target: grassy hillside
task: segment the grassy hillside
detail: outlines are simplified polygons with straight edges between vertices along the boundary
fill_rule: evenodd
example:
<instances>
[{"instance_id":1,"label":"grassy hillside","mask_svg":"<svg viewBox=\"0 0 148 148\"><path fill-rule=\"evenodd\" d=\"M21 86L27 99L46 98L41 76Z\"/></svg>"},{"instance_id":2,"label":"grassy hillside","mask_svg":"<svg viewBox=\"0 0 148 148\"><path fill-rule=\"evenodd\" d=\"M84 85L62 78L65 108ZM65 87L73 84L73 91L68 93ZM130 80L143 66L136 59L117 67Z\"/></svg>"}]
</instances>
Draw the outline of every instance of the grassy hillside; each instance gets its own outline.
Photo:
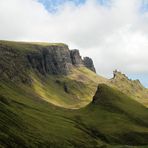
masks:
<instances>
[{"instance_id":1,"label":"grassy hillside","mask_svg":"<svg viewBox=\"0 0 148 148\"><path fill-rule=\"evenodd\" d=\"M57 147L61 148L74 147L84 147L88 148L101 147L118 147L122 146L127 147L127 145L131 146L140 147L138 146L146 147L148 144L148 118L147 120L148 114L147 109L141 105L120 92L114 89L110 88L105 85L100 84L97 92L94 98L92 103L82 109L76 110L63 109L52 105L42 100L35 94L29 89L24 89L15 85L15 84L8 82L1 82L0 87L0 147Z\"/></svg>"},{"instance_id":2,"label":"grassy hillside","mask_svg":"<svg viewBox=\"0 0 148 148\"><path fill-rule=\"evenodd\" d=\"M98 83L104 82L106 80L102 77L100 77L96 75L96 74L84 67L81 67L77 68L73 68L71 72L68 76L57 76L51 75L46 77L39 75L41 76L36 76L36 75L32 73L31 75L33 80L31 89L41 98L55 105L60 106L66 108L80 108L87 105L91 101L93 96L95 93ZM58 89L58 93L57 91Z\"/></svg>"},{"instance_id":3,"label":"grassy hillside","mask_svg":"<svg viewBox=\"0 0 148 148\"><path fill-rule=\"evenodd\" d=\"M38 66L42 65L40 58L40 51L47 46L60 46L64 47L68 45L63 44L33 43L0 41L0 148L29 148L43 147L60 148L106 148L135 147L147 148L148 144L148 110L143 106L126 95L116 89L109 87L110 85L115 87L119 86L115 83L110 83L109 80L97 75L85 67L81 66L72 66L68 75L59 75L43 74L38 71ZM29 65L30 63L27 61L26 54L31 53L37 55L35 61L36 63L35 68ZM54 54L58 55L58 51ZM53 64L57 64L54 60ZM98 91L97 89L98 83L99 84ZM127 87L126 89L131 89Z\"/></svg>"},{"instance_id":4,"label":"grassy hillside","mask_svg":"<svg viewBox=\"0 0 148 148\"><path fill-rule=\"evenodd\" d=\"M147 143L148 133L148 110L141 105L135 101L134 101L129 97L121 92L107 86L107 85L102 84L98 86L98 89L93 99L92 103L83 109L81 109L82 115L80 112L79 119L80 126L84 126L81 128L85 130L93 136L99 138L107 143L112 144L117 144L135 145L140 145L137 143L141 142L146 144Z\"/></svg>"}]
</instances>

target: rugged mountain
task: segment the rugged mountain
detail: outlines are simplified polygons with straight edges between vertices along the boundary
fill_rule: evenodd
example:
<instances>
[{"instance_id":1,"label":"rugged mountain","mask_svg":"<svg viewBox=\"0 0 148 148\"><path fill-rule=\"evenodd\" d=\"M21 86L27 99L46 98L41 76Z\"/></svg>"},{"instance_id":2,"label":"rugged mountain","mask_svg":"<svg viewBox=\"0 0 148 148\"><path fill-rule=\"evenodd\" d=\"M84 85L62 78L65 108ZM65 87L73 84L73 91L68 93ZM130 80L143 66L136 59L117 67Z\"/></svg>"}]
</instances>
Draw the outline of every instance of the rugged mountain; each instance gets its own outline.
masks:
<instances>
[{"instance_id":1,"label":"rugged mountain","mask_svg":"<svg viewBox=\"0 0 148 148\"><path fill-rule=\"evenodd\" d=\"M145 89L137 79L133 81L123 74L115 70L113 78L109 80L98 75L94 73L95 70L92 59L88 57L81 58L79 51L75 49L70 51L66 44L60 43L36 43L18 42L4 41L0 41L0 80L8 79L14 82L20 83L27 84L43 99L52 103L56 105L73 108L76 108L84 106L90 102L95 92L98 83L104 83L121 91L127 94L141 103L146 106L148 106L148 92L146 88ZM54 94L57 90L58 89L60 93L61 99L59 99L59 96Z\"/></svg>"},{"instance_id":2,"label":"rugged mountain","mask_svg":"<svg viewBox=\"0 0 148 148\"><path fill-rule=\"evenodd\" d=\"M42 74L43 75L49 74L60 75L65 75L69 74L73 66L86 66L91 69L91 67L95 67L93 66L93 62L90 58L86 58L90 60L85 60L85 58L84 57L84 61L89 61L83 63L83 61L80 55L78 50L69 50L68 46L64 44L60 43L54 44L40 43L30 43L16 42L0 41L0 56L1 60L0 63L1 69L0 74L4 76L11 78L9 79L14 79L18 76L22 80L24 79L18 74L23 73L25 76L26 70L30 70L32 68L33 70L38 72Z\"/></svg>"},{"instance_id":3,"label":"rugged mountain","mask_svg":"<svg viewBox=\"0 0 148 148\"><path fill-rule=\"evenodd\" d=\"M125 74L123 74L120 72L116 70L113 73L113 78L109 80L109 85L114 87L126 94L130 96L139 102L148 107L148 92L146 88L141 84L139 80L132 80L128 78Z\"/></svg>"},{"instance_id":4,"label":"rugged mountain","mask_svg":"<svg viewBox=\"0 0 148 148\"><path fill-rule=\"evenodd\" d=\"M122 74L118 72L114 72L114 78L110 80L104 78L96 74L92 60L89 57L82 59L78 50L70 50L66 44L33 43L0 41L0 147L5 148L23 147L26 148L46 147L57 148L67 148L71 147L76 148L80 147L84 148L117 147L139 147L143 148L148 146L148 109L136 101L134 101L134 94L131 98L116 89L117 88L123 91L134 88L126 87L122 90L123 87L118 87L119 81L121 84L123 78ZM135 88L140 89L145 89L136 81L137 88L133 80L132 82ZM124 85L129 86L128 78L124 75Z\"/></svg>"},{"instance_id":5,"label":"rugged mountain","mask_svg":"<svg viewBox=\"0 0 148 148\"><path fill-rule=\"evenodd\" d=\"M75 49L70 51L66 44L60 43L36 43L18 42L4 41L0 41L0 79L9 79L14 82L26 84L30 85L33 89L41 98L46 100L57 105L73 108L82 107L90 102L96 89L98 83L104 83L110 86L114 87L123 92L127 94L141 103L146 106L148 106L148 92L146 88L145 89L137 79L133 81L123 74L115 70L113 78L109 80L98 75L94 73L95 70L92 59L88 57L81 58L79 51ZM57 89L61 91L61 99L57 99L60 97L53 94Z\"/></svg>"},{"instance_id":6,"label":"rugged mountain","mask_svg":"<svg viewBox=\"0 0 148 148\"><path fill-rule=\"evenodd\" d=\"M64 44L60 43L53 44L47 43L30 43L20 42L0 41L0 79L4 81L6 80L10 80L15 83L19 85L29 85L30 89L43 99L47 101L56 105L71 108L78 108L84 106L90 102L96 90L97 84L105 81L105 78L98 76L92 71L91 71L84 65L83 60L80 55L78 50L69 50L68 46Z\"/></svg>"}]
</instances>

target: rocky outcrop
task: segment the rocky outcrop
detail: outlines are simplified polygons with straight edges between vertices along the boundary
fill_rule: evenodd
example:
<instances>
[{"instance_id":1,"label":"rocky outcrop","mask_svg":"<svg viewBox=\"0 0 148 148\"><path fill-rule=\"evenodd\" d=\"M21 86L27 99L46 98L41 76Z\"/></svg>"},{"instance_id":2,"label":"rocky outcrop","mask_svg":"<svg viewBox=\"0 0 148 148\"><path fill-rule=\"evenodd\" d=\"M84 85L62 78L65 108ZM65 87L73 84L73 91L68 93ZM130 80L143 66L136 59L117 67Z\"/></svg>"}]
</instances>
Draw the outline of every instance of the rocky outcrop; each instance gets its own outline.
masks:
<instances>
[{"instance_id":1,"label":"rocky outcrop","mask_svg":"<svg viewBox=\"0 0 148 148\"><path fill-rule=\"evenodd\" d=\"M119 71L118 70L114 70L113 73L113 78L112 79L116 80L114 79L118 80L116 79L120 80L124 80L122 79L127 80L129 80L127 76Z\"/></svg>"},{"instance_id":2,"label":"rocky outcrop","mask_svg":"<svg viewBox=\"0 0 148 148\"><path fill-rule=\"evenodd\" d=\"M66 46L51 46L44 48L37 52L29 53L27 56L29 62L32 67L32 68L36 69L42 74L56 74L56 75L60 74L67 75L70 71L73 65L74 66L85 66L89 69L95 72L95 70L92 59L88 58L90 57L85 57L83 61L80 55L79 50L75 49L73 50L69 50L68 46L64 45Z\"/></svg>"},{"instance_id":3,"label":"rocky outcrop","mask_svg":"<svg viewBox=\"0 0 148 148\"><path fill-rule=\"evenodd\" d=\"M148 93L146 88L144 88L144 87L139 80L135 80L129 79L126 75L122 73L117 70L116 69L113 73L113 78L110 79L108 84L111 86L115 87L116 88L122 92L128 95L133 97L136 100L146 106L148 106L147 100L148 98Z\"/></svg>"},{"instance_id":4,"label":"rocky outcrop","mask_svg":"<svg viewBox=\"0 0 148 148\"><path fill-rule=\"evenodd\" d=\"M93 71L94 72L96 72L92 59L88 57L84 57L83 61L84 65L85 66L89 69Z\"/></svg>"},{"instance_id":5,"label":"rocky outcrop","mask_svg":"<svg viewBox=\"0 0 148 148\"><path fill-rule=\"evenodd\" d=\"M32 68L36 69L42 74L57 74L55 75L61 74L65 75L68 74L72 66L72 62L70 57L70 53L68 47L68 46L64 45L66 46L50 46L42 49L38 52L32 53L27 54L27 57Z\"/></svg>"},{"instance_id":6,"label":"rocky outcrop","mask_svg":"<svg viewBox=\"0 0 148 148\"><path fill-rule=\"evenodd\" d=\"M78 66L83 65L83 61L80 55L79 50L75 49L74 50L70 50L70 54L71 60L73 65Z\"/></svg>"},{"instance_id":7,"label":"rocky outcrop","mask_svg":"<svg viewBox=\"0 0 148 148\"><path fill-rule=\"evenodd\" d=\"M144 89L144 87L138 79L136 80L129 79L126 75L117 70L116 70L114 71L113 72L113 79L112 77L111 81L114 82L118 83L116 82L120 83L118 82L122 83L120 82L124 83L123 82L127 85L124 86L129 85L132 87L132 88L138 90L136 89L140 90Z\"/></svg>"}]
</instances>

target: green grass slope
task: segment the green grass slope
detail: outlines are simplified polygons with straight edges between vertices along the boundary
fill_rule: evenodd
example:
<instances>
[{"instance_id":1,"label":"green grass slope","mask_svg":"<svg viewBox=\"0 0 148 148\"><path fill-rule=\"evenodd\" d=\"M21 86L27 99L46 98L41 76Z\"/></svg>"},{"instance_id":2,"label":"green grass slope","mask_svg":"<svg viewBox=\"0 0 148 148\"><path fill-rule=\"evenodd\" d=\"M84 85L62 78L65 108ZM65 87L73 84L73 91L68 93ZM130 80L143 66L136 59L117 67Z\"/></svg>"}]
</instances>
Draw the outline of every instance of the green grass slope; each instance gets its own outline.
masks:
<instances>
[{"instance_id":1,"label":"green grass slope","mask_svg":"<svg viewBox=\"0 0 148 148\"><path fill-rule=\"evenodd\" d=\"M93 99L92 103L87 106L84 110L82 109L86 114L86 115L82 117L83 122L88 129L92 127L92 132L99 136L103 136L104 141L108 143L112 143L113 144L117 142L124 144L125 143L128 145L136 144L140 143L142 144L147 143L148 133L148 109L143 107L142 105L135 101L134 101L129 97L121 92L107 86L108 85L101 84L103 85L99 85L98 89ZM87 113L88 111L89 113L88 115Z\"/></svg>"},{"instance_id":2,"label":"green grass slope","mask_svg":"<svg viewBox=\"0 0 148 148\"><path fill-rule=\"evenodd\" d=\"M118 91L107 86L103 84L99 84L98 90L91 103L85 107L81 109L77 110L73 110L60 108L50 104L43 100L35 93L30 89L24 89L24 86L19 86L14 84L9 81L1 81L0 86L0 147L9 148L19 147L34 148L38 147L65 148L76 148L80 147L84 148L117 147L127 147L131 146L140 147L147 147L148 143L148 113L147 109L127 96Z\"/></svg>"},{"instance_id":3,"label":"green grass slope","mask_svg":"<svg viewBox=\"0 0 148 148\"><path fill-rule=\"evenodd\" d=\"M71 71L69 75L65 76L49 75L46 77L39 75L41 76L38 76L33 73L31 73L32 79L32 86L29 88L41 98L55 105L60 106L66 108L75 109L80 108L85 106L92 101L92 98L95 93L98 83L101 83L105 81L106 79L100 76L97 76L95 73L84 67L74 67ZM66 92L65 89L65 85L66 87Z\"/></svg>"}]
</instances>

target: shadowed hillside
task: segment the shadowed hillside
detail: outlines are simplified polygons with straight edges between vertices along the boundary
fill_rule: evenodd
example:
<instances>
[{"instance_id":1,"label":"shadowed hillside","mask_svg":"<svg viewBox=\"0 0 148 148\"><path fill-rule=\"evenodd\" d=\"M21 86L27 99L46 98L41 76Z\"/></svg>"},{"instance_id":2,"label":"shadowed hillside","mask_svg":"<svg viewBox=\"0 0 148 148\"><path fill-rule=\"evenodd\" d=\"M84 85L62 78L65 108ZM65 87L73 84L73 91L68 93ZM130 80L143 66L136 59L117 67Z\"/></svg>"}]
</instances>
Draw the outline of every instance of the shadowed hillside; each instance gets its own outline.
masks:
<instances>
[{"instance_id":1,"label":"shadowed hillside","mask_svg":"<svg viewBox=\"0 0 148 148\"><path fill-rule=\"evenodd\" d=\"M64 147L62 148L71 147L82 147L91 148L103 146L106 147L118 147L122 145L139 146L144 146L148 145L148 120L147 118L148 114L147 109L127 96L120 92L105 85L99 85L98 89L94 97L92 102L87 107L77 110L73 110L63 109L49 104L45 102L39 98L34 94L10 83L0 85L1 90L0 94L0 111L1 109L0 118L0 142L1 146L6 147L42 147L40 146L49 147Z\"/></svg>"}]
</instances>

